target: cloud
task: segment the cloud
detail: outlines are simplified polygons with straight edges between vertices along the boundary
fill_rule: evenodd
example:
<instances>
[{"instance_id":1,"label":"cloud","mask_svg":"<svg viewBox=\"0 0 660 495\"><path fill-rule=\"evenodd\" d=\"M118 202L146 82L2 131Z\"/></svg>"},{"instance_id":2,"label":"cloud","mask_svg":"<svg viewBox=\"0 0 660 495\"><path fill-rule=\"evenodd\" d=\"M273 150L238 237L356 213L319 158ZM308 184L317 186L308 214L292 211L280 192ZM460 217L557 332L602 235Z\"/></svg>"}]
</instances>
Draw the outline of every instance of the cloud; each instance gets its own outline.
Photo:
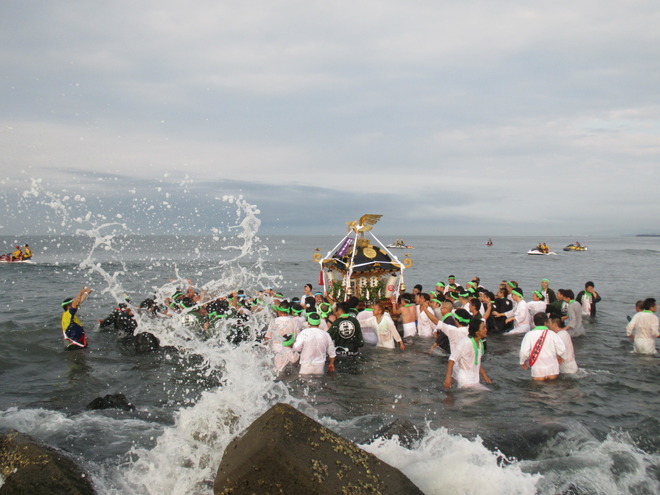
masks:
<instances>
[{"instance_id":1,"label":"cloud","mask_svg":"<svg viewBox=\"0 0 660 495\"><path fill-rule=\"evenodd\" d=\"M660 7L650 1L627 3L613 1L524 5L514 1L430 2L423 1L307 2L294 1L198 2L191 6L168 0L71 5L28 2L0 6L0 61L4 68L0 130L1 162L9 180L44 179L54 189L69 189L83 174L96 179L85 187L121 208L123 189L156 188L187 175L194 184L242 190L262 207L266 227L305 230L320 224L347 221L373 207L399 219L394 229L409 232L426 231L427 223L450 224L456 233L483 233L495 224L513 234L531 229L580 232L629 231L655 222L647 207L656 197L653 172L659 159L660 109L657 103ZM302 202L315 221L298 218Z\"/></svg>"}]
</instances>

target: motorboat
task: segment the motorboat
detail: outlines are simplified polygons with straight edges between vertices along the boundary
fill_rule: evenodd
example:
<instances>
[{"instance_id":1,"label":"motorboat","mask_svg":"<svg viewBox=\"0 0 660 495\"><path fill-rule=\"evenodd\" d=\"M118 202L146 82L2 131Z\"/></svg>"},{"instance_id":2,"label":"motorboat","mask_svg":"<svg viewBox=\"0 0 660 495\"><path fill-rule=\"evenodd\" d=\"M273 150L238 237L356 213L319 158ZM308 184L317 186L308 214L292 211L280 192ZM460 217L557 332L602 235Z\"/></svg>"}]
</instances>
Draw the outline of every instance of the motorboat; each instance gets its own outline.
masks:
<instances>
[{"instance_id":1,"label":"motorboat","mask_svg":"<svg viewBox=\"0 0 660 495\"><path fill-rule=\"evenodd\" d=\"M588 250L588 246L586 246L578 244L569 244L562 249L565 251L586 251Z\"/></svg>"},{"instance_id":2,"label":"motorboat","mask_svg":"<svg viewBox=\"0 0 660 495\"><path fill-rule=\"evenodd\" d=\"M414 247L410 245L408 245L402 240L404 239L397 239L397 240L387 246L387 248L394 249L414 249Z\"/></svg>"}]
</instances>

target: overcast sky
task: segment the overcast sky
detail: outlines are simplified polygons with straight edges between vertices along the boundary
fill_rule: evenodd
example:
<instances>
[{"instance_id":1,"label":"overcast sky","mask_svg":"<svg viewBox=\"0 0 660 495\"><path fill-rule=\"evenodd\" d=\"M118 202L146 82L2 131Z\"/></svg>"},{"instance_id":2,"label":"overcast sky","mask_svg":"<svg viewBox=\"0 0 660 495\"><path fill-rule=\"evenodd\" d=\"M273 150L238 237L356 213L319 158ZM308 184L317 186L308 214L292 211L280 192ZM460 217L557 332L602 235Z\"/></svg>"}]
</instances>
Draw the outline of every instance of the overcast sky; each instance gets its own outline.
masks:
<instances>
[{"instance_id":1,"label":"overcast sky","mask_svg":"<svg viewBox=\"0 0 660 495\"><path fill-rule=\"evenodd\" d=\"M83 194L88 208L112 214L141 210L142 232L167 233L169 223L150 219L147 206L170 202L187 224L203 231L217 222L214 198L240 194L260 208L265 233L333 233L365 213L383 213L381 234L590 235L660 232L658 192L660 161L660 5L657 0L601 0L538 2L511 0L236 1L208 0L185 2L167 0L58 2L5 0L0 5L0 187L10 213L0 220L0 234L42 233L37 209L13 216L14 198L36 178L53 194Z\"/></svg>"}]
</instances>

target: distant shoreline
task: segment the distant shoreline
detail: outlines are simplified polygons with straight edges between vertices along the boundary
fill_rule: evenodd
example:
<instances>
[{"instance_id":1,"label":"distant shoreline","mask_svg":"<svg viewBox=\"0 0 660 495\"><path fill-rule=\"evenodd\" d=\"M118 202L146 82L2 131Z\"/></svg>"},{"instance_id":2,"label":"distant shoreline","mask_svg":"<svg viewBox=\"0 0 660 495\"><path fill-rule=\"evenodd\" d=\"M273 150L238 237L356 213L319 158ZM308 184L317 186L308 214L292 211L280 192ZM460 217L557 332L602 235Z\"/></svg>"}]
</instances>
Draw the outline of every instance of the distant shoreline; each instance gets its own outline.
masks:
<instances>
[{"instance_id":1,"label":"distant shoreline","mask_svg":"<svg viewBox=\"0 0 660 495\"><path fill-rule=\"evenodd\" d=\"M660 234L637 234L636 237L660 237Z\"/></svg>"}]
</instances>

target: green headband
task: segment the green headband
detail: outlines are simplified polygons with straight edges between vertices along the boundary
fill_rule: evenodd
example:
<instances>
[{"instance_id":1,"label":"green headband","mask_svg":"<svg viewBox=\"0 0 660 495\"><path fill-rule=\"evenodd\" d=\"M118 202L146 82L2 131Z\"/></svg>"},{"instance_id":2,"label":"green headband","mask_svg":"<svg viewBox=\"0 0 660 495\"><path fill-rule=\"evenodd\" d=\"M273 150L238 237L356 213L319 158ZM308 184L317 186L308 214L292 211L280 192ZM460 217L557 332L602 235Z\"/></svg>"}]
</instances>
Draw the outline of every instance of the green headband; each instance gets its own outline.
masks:
<instances>
[{"instance_id":1,"label":"green headband","mask_svg":"<svg viewBox=\"0 0 660 495\"><path fill-rule=\"evenodd\" d=\"M545 278L541 280L543 281L541 282L549 282L547 283L551 282L546 278Z\"/></svg>"},{"instance_id":2,"label":"green headband","mask_svg":"<svg viewBox=\"0 0 660 495\"><path fill-rule=\"evenodd\" d=\"M453 318L457 321L464 324L468 324L470 321L470 319L464 318L461 317L455 314L453 314Z\"/></svg>"},{"instance_id":3,"label":"green headband","mask_svg":"<svg viewBox=\"0 0 660 495\"><path fill-rule=\"evenodd\" d=\"M291 310L294 314L298 315L302 313L304 310L302 309L298 310L291 308Z\"/></svg>"},{"instance_id":4,"label":"green headband","mask_svg":"<svg viewBox=\"0 0 660 495\"><path fill-rule=\"evenodd\" d=\"M310 315L307 319L308 323L313 326L317 326L320 325L321 320L319 319L312 318Z\"/></svg>"},{"instance_id":5,"label":"green headband","mask_svg":"<svg viewBox=\"0 0 660 495\"><path fill-rule=\"evenodd\" d=\"M286 339L282 342L282 344L283 346L288 347L292 346L295 341L295 335L296 334L292 333L283 337Z\"/></svg>"},{"instance_id":6,"label":"green headband","mask_svg":"<svg viewBox=\"0 0 660 495\"><path fill-rule=\"evenodd\" d=\"M435 284L437 285L435 286L438 286L445 287L445 283L441 282L439 282Z\"/></svg>"},{"instance_id":7,"label":"green headband","mask_svg":"<svg viewBox=\"0 0 660 495\"><path fill-rule=\"evenodd\" d=\"M516 284L512 281L510 281L506 283L508 284L508 285L513 288L516 288Z\"/></svg>"},{"instance_id":8,"label":"green headband","mask_svg":"<svg viewBox=\"0 0 660 495\"><path fill-rule=\"evenodd\" d=\"M69 299L71 300L67 300L62 303L61 306L64 307L72 303L74 299Z\"/></svg>"},{"instance_id":9,"label":"green headband","mask_svg":"<svg viewBox=\"0 0 660 495\"><path fill-rule=\"evenodd\" d=\"M439 304L441 304L443 303L439 300L434 298L430 300L432 301L430 302L435 302Z\"/></svg>"},{"instance_id":10,"label":"green headband","mask_svg":"<svg viewBox=\"0 0 660 495\"><path fill-rule=\"evenodd\" d=\"M516 289L514 289L513 291L512 289L512 294L518 295L518 296L522 298L523 296L521 292Z\"/></svg>"},{"instance_id":11,"label":"green headband","mask_svg":"<svg viewBox=\"0 0 660 495\"><path fill-rule=\"evenodd\" d=\"M538 298L542 299L544 298L543 294L539 291L534 291L533 294L535 294Z\"/></svg>"}]
</instances>

